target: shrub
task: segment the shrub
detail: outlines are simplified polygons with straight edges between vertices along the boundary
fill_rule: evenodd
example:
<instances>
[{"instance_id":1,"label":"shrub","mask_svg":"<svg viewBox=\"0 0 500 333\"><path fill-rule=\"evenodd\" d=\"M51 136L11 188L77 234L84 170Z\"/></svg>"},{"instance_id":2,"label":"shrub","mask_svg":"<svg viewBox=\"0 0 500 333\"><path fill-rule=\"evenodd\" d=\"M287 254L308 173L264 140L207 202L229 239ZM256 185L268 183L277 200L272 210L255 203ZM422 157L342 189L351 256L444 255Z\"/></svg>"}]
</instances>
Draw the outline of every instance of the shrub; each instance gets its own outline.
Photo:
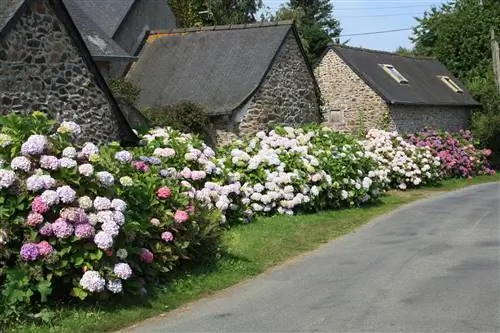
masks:
<instances>
[{"instance_id":1,"label":"shrub","mask_svg":"<svg viewBox=\"0 0 500 333\"><path fill-rule=\"evenodd\" d=\"M54 131L54 124L41 113L35 113L30 117L8 116L0 118L0 205L0 292L0 304L3 321L32 316L38 304L70 295L83 299L91 295L117 294L138 292L147 285L162 281L180 259L196 259L198 248L215 248L218 242L220 213L201 204L179 178L162 177L162 165L152 156L142 157L138 154L149 149L143 147L128 152L115 143L100 149L89 142L80 147L71 144L80 132L79 125L65 121Z\"/></svg>"},{"instance_id":2,"label":"shrub","mask_svg":"<svg viewBox=\"0 0 500 333\"><path fill-rule=\"evenodd\" d=\"M117 96L123 97L124 99L132 104L135 104L138 98L141 90L132 83L124 78L116 78L118 79L113 79L109 81L109 86L114 95Z\"/></svg>"},{"instance_id":3,"label":"shrub","mask_svg":"<svg viewBox=\"0 0 500 333\"><path fill-rule=\"evenodd\" d=\"M419 132L408 136L407 140L418 147L429 147L433 155L439 157L442 163L442 166L445 177L467 177L484 174L492 174L493 172L489 167L487 157L491 154L491 150L487 149L481 150L476 148L477 143L474 139L471 132L462 130L455 133L451 133L444 131L439 131L429 128L427 128Z\"/></svg>"},{"instance_id":4,"label":"shrub","mask_svg":"<svg viewBox=\"0 0 500 333\"><path fill-rule=\"evenodd\" d=\"M379 168L385 171L390 180L391 187L398 188L403 190L409 187L416 187L425 184L431 184L439 182L442 176L440 158L432 155L431 150L427 147L419 147L407 142L396 132L387 132L382 130L372 129L368 133L363 143L364 147L379 164Z\"/></svg>"},{"instance_id":5,"label":"shrub","mask_svg":"<svg viewBox=\"0 0 500 333\"><path fill-rule=\"evenodd\" d=\"M201 106L190 102L184 102L176 105L160 108L148 108L143 111L144 115L150 120L152 126L163 127L170 127L185 133L191 133L201 135L206 141L211 142L211 122L210 118L206 113Z\"/></svg>"}]
</instances>

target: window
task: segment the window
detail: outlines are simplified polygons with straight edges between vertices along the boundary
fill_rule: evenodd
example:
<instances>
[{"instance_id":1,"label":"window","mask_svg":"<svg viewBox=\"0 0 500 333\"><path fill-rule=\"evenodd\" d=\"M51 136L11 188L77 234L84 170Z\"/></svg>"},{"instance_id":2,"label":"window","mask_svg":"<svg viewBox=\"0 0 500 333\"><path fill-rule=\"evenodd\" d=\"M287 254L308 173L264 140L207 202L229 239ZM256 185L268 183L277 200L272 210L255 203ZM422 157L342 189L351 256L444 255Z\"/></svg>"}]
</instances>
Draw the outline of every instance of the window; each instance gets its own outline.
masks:
<instances>
[{"instance_id":1,"label":"window","mask_svg":"<svg viewBox=\"0 0 500 333\"><path fill-rule=\"evenodd\" d=\"M387 74L388 74L395 80L399 83L402 84L407 84L409 83L407 79L392 65L388 64L380 64L380 65L384 70Z\"/></svg>"},{"instance_id":2,"label":"window","mask_svg":"<svg viewBox=\"0 0 500 333\"><path fill-rule=\"evenodd\" d=\"M455 92L458 93L463 93L463 90L454 82L448 77L446 76L438 76L439 79L443 82L451 89Z\"/></svg>"},{"instance_id":3,"label":"window","mask_svg":"<svg viewBox=\"0 0 500 333\"><path fill-rule=\"evenodd\" d=\"M328 123L340 123L344 121L344 113L342 110L333 108L335 109L330 109L327 113L327 119L326 119Z\"/></svg>"}]
</instances>

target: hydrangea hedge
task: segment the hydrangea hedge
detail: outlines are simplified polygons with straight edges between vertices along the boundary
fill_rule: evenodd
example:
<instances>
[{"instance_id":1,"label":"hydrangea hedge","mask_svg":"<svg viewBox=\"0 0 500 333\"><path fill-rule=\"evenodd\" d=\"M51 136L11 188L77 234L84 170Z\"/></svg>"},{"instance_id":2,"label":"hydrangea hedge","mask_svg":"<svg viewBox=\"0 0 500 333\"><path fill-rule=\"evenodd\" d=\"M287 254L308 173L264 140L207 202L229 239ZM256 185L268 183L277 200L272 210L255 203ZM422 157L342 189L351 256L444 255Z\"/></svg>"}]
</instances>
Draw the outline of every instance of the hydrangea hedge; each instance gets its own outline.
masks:
<instances>
[{"instance_id":1,"label":"hydrangea hedge","mask_svg":"<svg viewBox=\"0 0 500 333\"><path fill-rule=\"evenodd\" d=\"M250 221L255 215L291 214L359 205L375 200L388 188L404 189L438 182L444 177L465 176L477 173L490 173L486 163L487 152L475 150L466 132L457 137L432 132L420 133L405 140L396 133L371 130L363 141L315 125L303 128L280 127L268 132L259 132L254 138L238 141L215 152L197 137L170 129L153 129L141 137L141 145L127 150L116 143L98 147L91 143L79 144L80 127L72 122L54 123L41 113L34 113L31 117L0 116L0 309L4 315L0 322L32 316L42 308L40 303L72 296L82 299L89 297L104 298L117 294L145 293L150 286L165 283L168 274L182 260L195 260L203 256L214 256L219 245L218 240L224 224ZM451 168L448 155L459 161ZM469 162L463 162L465 153Z\"/></svg>"}]
</instances>

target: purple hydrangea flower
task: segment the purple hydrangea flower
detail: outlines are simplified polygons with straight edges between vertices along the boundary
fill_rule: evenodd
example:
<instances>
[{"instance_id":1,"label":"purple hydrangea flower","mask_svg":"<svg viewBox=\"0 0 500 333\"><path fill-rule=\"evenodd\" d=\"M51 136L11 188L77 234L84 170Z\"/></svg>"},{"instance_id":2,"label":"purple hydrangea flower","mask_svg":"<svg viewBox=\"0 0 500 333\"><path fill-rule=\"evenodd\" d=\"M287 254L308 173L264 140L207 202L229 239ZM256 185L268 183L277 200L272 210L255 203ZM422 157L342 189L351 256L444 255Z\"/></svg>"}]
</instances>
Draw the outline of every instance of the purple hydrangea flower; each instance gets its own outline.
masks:
<instances>
[{"instance_id":1,"label":"purple hydrangea flower","mask_svg":"<svg viewBox=\"0 0 500 333\"><path fill-rule=\"evenodd\" d=\"M48 141L46 136L40 135L31 135L27 140L27 141L22 144L21 149L21 153L24 155L39 155L43 154L48 147Z\"/></svg>"},{"instance_id":2,"label":"purple hydrangea flower","mask_svg":"<svg viewBox=\"0 0 500 333\"><path fill-rule=\"evenodd\" d=\"M101 171L96 174L96 175L100 183L106 186L112 186L114 183L114 178L109 172L103 171Z\"/></svg>"},{"instance_id":3,"label":"purple hydrangea flower","mask_svg":"<svg viewBox=\"0 0 500 333\"><path fill-rule=\"evenodd\" d=\"M121 163L125 164L131 161L133 157L131 153L125 150L119 152L117 152L114 157L117 160Z\"/></svg>"},{"instance_id":4,"label":"purple hydrangea flower","mask_svg":"<svg viewBox=\"0 0 500 333\"><path fill-rule=\"evenodd\" d=\"M162 233L161 238L166 242L170 242L174 240L173 234L171 232L167 231L166 231Z\"/></svg>"},{"instance_id":5,"label":"purple hydrangea flower","mask_svg":"<svg viewBox=\"0 0 500 333\"><path fill-rule=\"evenodd\" d=\"M51 206L58 204L60 200L59 195L56 191L52 190L45 190L40 196L43 201L50 207Z\"/></svg>"},{"instance_id":6,"label":"purple hydrangea flower","mask_svg":"<svg viewBox=\"0 0 500 333\"><path fill-rule=\"evenodd\" d=\"M104 290L105 284L105 279L101 277L101 276L98 271L88 270L83 275L79 282L83 289L87 290L91 292L100 292Z\"/></svg>"},{"instance_id":7,"label":"purple hydrangea flower","mask_svg":"<svg viewBox=\"0 0 500 333\"><path fill-rule=\"evenodd\" d=\"M98 155L99 153L99 149L95 144L88 142L86 143L85 143L81 150L81 154L85 157L88 158L93 155Z\"/></svg>"},{"instance_id":8,"label":"purple hydrangea flower","mask_svg":"<svg viewBox=\"0 0 500 333\"><path fill-rule=\"evenodd\" d=\"M12 170L21 170L25 172L29 172L31 168L31 161L27 158L24 156L18 156L14 158L13 158L11 162L11 166Z\"/></svg>"},{"instance_id":9,"label":"purple hydrangea flower","mask_svg":"<svg viewBox=\"0 0 500 333\"><path fill-rule=\"evenodd\" d=\"M106 222L101 225L102 230L108 234L113 237L115 237L119 234L120 226L116 223L113 221L111 222Z\"/></svg>"},{"instance_id":10,"label":"purple hydrangea flower","mask_svg":"<svg viewBox=\"0 0 500 333\"><path fill-rule=\"evenodd\" d=\"M67 133L75 135L79 135L81 132L81 126L76 123L72 121L63 121L57 129L57 132L60 133Z\"/></svg>"},{"instance_id":11,"label":"purple hydrangea flower","mask_svg":"<svg viewBox=\"0 0 500 333\"><path fill-rule=\"evenodd\" d=\"M97 246L99 248L105 250L107 250L113 246L113 237L107 233L103 231L101 231L96 234L94 238L94 242Z\"/></svg>"},{"instance_id":12,"label":"purple hydrangea flower","mask_svg":"<svg viewBox=\"0 0 500 333\"><path fill-rule=\"evenodd\" d=\"M112 208L116 211L124 212L126 209L127 205L124 200L118 199L113 199L111 203L111 208Z\"/></svg>"},{"instance_id":13,"label":"purple hydrangea flower","mask_svg":"<svg viewBox=\"0 0 500 333\"><path fill-rule=\"evenodd\" d=\"M92 238L95 234L95 230L93 226L89 224L78 224L77 226L76 224L75 230L74 232L76 237L80 239L87 239Z\"/></svg>"},{"instance_id":14,"label":"purple hydrangea flower","mask_svg":"<svg viewBox=\"0 0 500 333\"><path fill-rule=\"evenodd\" d=\"M76 191L75 191L69 186L65 185L58 188L57 189L57 193L62 203L70 203L76 200Z\"/></svg>"},{"instance_id":15,"label":"purple hydrangea flower","mask_svg":"<svg viewBox=\"0 0 500 333\"><path fill-rule=\"evenodd\" d=\"M54 235L58 238L65 238L69 237L73 234L74 228L73 226L64 219L63 218L59 218L53 223L52 224L52 228Z\"/></svg>"},{"instance_id":16,"label":"purple hydrangea flower","mask_svg":"<svg viewBox=\"0 0 500 333\"><path fill-rule=\"evenodd\" d=\"M34 261L38 258L39 254L39 250L36 243L26 243L22 245L20 252L20 254L23 260L28 261Z\"/></svg>"},{"instance_id":17,"label":"purple hydrangea flower","mask_svg":"<svg viewBox=\"0 0 500 333\"><path fill-rule=\"evenodd\" d=\"M119 263L115 265L113 271L116 276L121 279L126 280L132 276L132 270L130 266L126 263Z\"/></svg>"},{"instance_id":18,"label":"purple hydrangea flower","mask_svg":"<svg viewBox=\"0 0 500 333\"><path fill-rule=\"evenodd\" d=\"M4 188L8 188L12 186L15 182L17 178L15 173L13 172L15 171L0 169L0 189Z\"/></svg>"},{"instance_id":19,"label":"purple hydrangea flower","mask_svg":"<svg viewBox=\"0 0 500 333\"><path fill-rule=\"evenodd\" d=\"M44 169L55 171L58 170L59 166L59 160L57 157L48 155L42 155L40 159L40 167Z\"/></svg>"},{"instance_id":20,"label":"purple hydrangea flower","mask_svg":"<svg viewBox=\"0 0 500 333\"><path fill-rule=\"evenodd\" d=\"M122 282L119 280L109 280L106 286L106 288L110 291L115 294L122 292Z\"/></svg>"},{"instance_id":21,"label":"purple hydrangea flower","mask_svg":"<svg viewBox=\"0 0 500 333\"><path fill-rule=\"evenodd\" d=\"M53 234L52 224L50 223L45 223L39 230L40 235L49 237L50 236L54 235Z\"/></svg>"},{"instance_id":22,"label":"purple hydrangea flower","mask_svg":"<svg viewBox=\"0 0 500 333\"><path fill-rule=\"evenodd\" d=\"M124 225L125 221L125 217L123 213L119 211L114 211L113 214L113 221L120 226Z\"/></svg>"},{"instance_id":23,"label":"purple hydrangea flower","mask_svg":"<svg viewBox=\"0 0 500 333\"><path fill-rule=\"evenodd\" d=\"M96 210L99 211L109 210L111 207L111 202L108 198L104 197L97 196L94 200L93 205Z\"/></svg>"}]
</instances>

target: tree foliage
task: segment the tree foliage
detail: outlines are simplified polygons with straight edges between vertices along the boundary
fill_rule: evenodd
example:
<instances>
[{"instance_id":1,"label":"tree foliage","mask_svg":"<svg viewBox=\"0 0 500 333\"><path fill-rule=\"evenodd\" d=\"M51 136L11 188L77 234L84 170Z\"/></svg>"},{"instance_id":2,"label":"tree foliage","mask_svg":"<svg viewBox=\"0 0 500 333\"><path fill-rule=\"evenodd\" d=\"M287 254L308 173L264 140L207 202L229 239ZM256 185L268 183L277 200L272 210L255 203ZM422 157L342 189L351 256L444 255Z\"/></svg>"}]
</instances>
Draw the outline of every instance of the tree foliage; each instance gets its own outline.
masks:
<instances>
[{"instance_id":1,"label":"tree foliage","mask_svg":"<svg viewBox=\"0 0 500 333\"><path fill-rule=\"evenodd\" d=\"M482 0L482 4L477 0L458 0L443 4L440 8L435 7L425 13L422 18L418 18L418 24L414 29L414 36L412 40L415 44L415 53L419 55L432 56L440 60L452 73L463 81L476 99L482 103L483 109L480 113L476 113L473 118L473 128L484 145L488 145L495 149L498 157L500 153L500 97L494 83L492 69L492 59L490 39L490 29L494 28L500 34L500 2L496 0Z\"/></svg>"},{"instance_id":2,"label":"tree foliage","mask_svg":"<svg viewBox=\"0 0 500 333\"><path fill-rule=\"evenodd\" d=\"M333 6L329 0L290 0L290 2L280 7L275 14L268 15L265 19L270 20L288 20L292 19L296 21L299 33L305 50L311 62L315 62L330 42L336 37L338 37L341 31L340 22L333 17Z\"/></svg>"},{"instance_id":3,"label":"tree foliage","mask_svg":"<svg viewBox=\"0 0 500 333\"><path fill-rule=\"evenodd\" d=\"M255 16L257 12L263 5L262 0L169 0L170 5L175 14L180 27L190 27L212 25L241 24L255 22Z\"/></svg>"}]
</instances>

